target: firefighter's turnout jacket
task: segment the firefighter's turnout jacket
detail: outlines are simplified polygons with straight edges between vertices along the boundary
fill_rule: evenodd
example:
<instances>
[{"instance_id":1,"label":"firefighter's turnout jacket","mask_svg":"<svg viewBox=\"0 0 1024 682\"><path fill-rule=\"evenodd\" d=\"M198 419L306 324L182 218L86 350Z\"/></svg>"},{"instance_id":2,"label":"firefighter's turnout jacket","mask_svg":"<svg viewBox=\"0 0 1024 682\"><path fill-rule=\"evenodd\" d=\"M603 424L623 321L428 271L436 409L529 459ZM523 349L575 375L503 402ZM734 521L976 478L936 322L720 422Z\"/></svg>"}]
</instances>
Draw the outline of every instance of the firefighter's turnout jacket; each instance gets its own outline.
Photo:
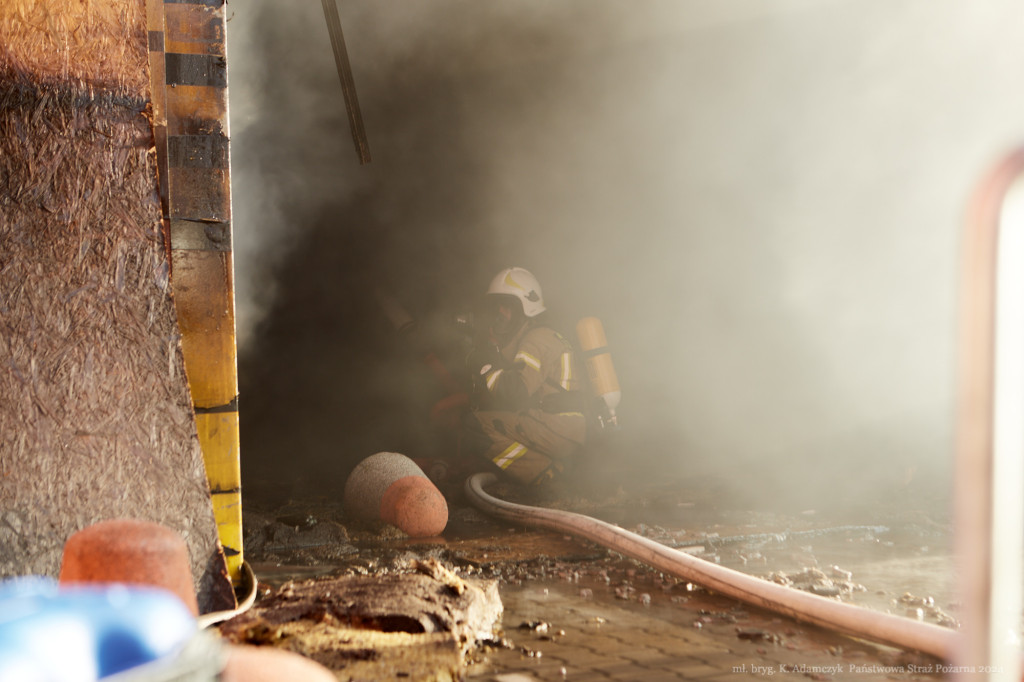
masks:
<instances>
[{"instance_id":1,"label":"firefighter's turnout jacket","mask_svg":"<svg viewBox=\"0 0 1024 682\"><path fill-rule=\"evenodd\" d=\"M489 361L483 362L476 371L475 381L477 405L471 423L490 441L484 456L509 477L523 483L539 483L552 477L569 465L584 443L587 429L578 363L571 343L555 330L531 320Z\"/></svg>"}]
</instances>

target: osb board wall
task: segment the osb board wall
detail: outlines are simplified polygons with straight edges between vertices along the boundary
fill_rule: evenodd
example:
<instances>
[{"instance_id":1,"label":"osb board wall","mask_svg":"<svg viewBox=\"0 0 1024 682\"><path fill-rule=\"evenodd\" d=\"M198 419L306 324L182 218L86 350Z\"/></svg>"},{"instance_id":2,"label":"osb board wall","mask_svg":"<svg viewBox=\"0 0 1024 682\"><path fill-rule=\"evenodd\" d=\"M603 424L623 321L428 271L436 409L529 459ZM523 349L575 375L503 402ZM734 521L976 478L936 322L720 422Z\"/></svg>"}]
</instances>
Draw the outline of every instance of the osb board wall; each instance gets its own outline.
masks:
<instances>
[{"instance_id":1,"label":"osb board wall","mask_svg":"<svg viewBox=\"0 0 1024 682\"><path fill-rule=\"evenodd\" d=\"M88 88L98 88L144 97L148 89L146 11L144 0L1 0L0 8L0 58L5 68L24 74L32 74L32 79L42 84L56 83Z\"/></svg>"},{"instance_id":2,"label":"osb board wall","mask_svg":"<svg viewBox=\"0 0 1024 682\"><path fill-rule=\"evenodd\" d=\"M178 531L188 542L201 610L208 611L233 605L220 548L182 360L179 331L169 287L169 263L161 227L153 133L149 119L147 36L144 0L3 0L0 4L0 575L58 574L64 540L74 531L105 518L133 517L158 521Z\"/></svg>"}]
</instances>

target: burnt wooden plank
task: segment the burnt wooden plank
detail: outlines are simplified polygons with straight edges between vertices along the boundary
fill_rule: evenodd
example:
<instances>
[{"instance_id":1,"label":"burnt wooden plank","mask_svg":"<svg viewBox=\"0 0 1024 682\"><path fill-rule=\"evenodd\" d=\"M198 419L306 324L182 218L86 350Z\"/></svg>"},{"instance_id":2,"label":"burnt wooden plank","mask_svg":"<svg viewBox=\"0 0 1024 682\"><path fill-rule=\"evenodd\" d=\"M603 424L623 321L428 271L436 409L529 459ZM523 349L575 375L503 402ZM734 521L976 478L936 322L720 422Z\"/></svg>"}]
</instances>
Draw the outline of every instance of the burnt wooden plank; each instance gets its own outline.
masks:
<instances>
[{"instance_id":1,"label":"burnt wooden plank","mask_svg":"<svg viewBox=\"0 0 1024 682\"><path fill-rule=\"evenodd\" d=\"M230 222L230 193L227 168L189 167L170 167L168 172L171 196L169 211L170 219L179 219Z\"/></svg>"},{"instance_id":2,"label":"burnt wooden plank","mask_svg":"<svg viewBox=\"0 0 1024 682\"><path fill-rule=\"evenodd\" d=\"M166 70L166 83L170 86L184 85L203 86L222 88L227 87L227 70L225 57L217 55L195 54L186 54L167 52L165 56Z\"/></svg>"},{"instance_id":3,"label":"burnt wooden plank","mask_svg":"<svg viewBox=\"0 0 1024 682\"><path fill-rule=\"evenodd\" d=\"M225 24L222 7L216 3L208 5L192 3L165 3L164 7L167 34L166 41L168 52L225 56Z\"/></svg>"},{"instance_id":4,"label":"burnt wooden plank","mask_svg":"<svg viewBox=\"0 0 1024 682\"><path fill-rule=\"evenodd\" d=\"M209 222L185 220L172 220L170 224L171 248L179 250L231 251L232 244L230 223L222 222Z\"/></svg>"},{"instance_id":5,"label":"burnt wooden plank","mask_svg":"<svg viewBox=\"0 0 1024 682\"><path fill-rule=\"evenodd\" d=\"M228 139L221 135L169 135L167 140L168 148L168 165L172 168L208 168L225 169L229 167L229 146Z\"/></svg>"}]
</instances>

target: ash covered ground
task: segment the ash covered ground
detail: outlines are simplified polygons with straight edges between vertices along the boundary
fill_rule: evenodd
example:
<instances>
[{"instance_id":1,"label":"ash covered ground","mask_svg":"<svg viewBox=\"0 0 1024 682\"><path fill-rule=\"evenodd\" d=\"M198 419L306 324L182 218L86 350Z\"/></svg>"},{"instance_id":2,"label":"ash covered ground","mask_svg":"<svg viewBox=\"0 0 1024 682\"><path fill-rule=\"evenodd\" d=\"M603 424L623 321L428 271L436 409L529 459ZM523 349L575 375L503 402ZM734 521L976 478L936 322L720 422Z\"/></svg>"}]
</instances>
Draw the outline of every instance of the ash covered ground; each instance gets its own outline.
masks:
<instances>
[{"instance_id":1,"label":"ash covered ground","mask_svg":"<svg viewBox=\"0 0 1024 682\"><path fill-rule=\"evenodd\" d=\"M424 562L435 562L463 580L496 583L504 611L489 637L480 637L461 657L455 675L483 679L513 671L549 679L587 672L587 643L598 635L657 653L658 630L676 638L665 659L684 661L709 647L717 653L710 665L728 673L743 665L779 670L787 665L811 665L815 671L840 662L849 675L851 666L875 666L913 673L938 663L928 657L848 638L708 592L702 586L665 574L595 544L566 535L500 522L475 509L456 489L449 489L450 520L441 538L415 539L388 525L357 523L345 517L340 499L324 497L249 505L245 512L246 556L261 581L262 600L299 585L326 584L340 576L389 576L419 572ZM657 484L623 480L617 485L594 485L577 495L559 495L498 484L491 490L502 499L574 511L605 520L662 543L696 552L705 560L830 598L949 627L957 627L948 518L940 500L908 487L905 495L857 509L798 508L781 500L774 510L738 503L723 479L686 478ZM843 675L830 674L813 679L844 679Z\"/></svg>"}]
</instances>

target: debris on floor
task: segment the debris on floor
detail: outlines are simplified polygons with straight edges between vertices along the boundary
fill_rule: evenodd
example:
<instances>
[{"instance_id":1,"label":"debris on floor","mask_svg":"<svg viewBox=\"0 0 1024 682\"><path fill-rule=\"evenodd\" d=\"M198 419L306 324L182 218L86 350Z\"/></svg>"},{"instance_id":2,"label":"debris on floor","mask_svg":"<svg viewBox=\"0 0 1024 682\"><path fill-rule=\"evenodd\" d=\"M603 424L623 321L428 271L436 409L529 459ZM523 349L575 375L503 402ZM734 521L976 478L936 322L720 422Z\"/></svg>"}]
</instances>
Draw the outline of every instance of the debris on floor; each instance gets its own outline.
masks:
<instances>
[{"instance_id":1,"label":"debris on floor","mask_svg":"<svg viewBox=\"0 0 1024 682\"><path fill-rule=\"evenodd\" d=\"M856 640L743 605L573 536L499 522L453 498L448 526L441 538L413 538L391 526L360 523L348 518L336 499L307 497L274 507L247 506L247 556L265 592L250 612L221 627L227 638L292 649L330 668L342 680L382 679L479 680L598 678L627 674L627 679L691 679L696 676L748 677L751 670L785 672L844 666L850 672L830 680L863 679L866 669L921 671L934 659ZM939 622L939 606L949 608L947 535L937 523L923 523L904 507L877 505L856 515L820 512L812 518L793 512L730 506L704 491L703 481L661 496L643 491L565 498L544 505L590 514L674 547L705 546L704 560L863 606ZM473 617L462 586L500 590L500 599L479 601L480 617ZM466 612L451 611L427 591L419 601L405 586L417 581L444 595L445 604L466 604ZM398 594L383 611L378 593L360 592L364 585ZM518 502L541 504L521 490L502 493ZM905 679L926 679L915 672Z\"/></svg>"},{"instance_id":2,"label":"debris on floor","mask_svg":"<svg viewBox=\"0 0 1024 682\"><path fill-rule=\"evenodd\" d=\"M413 562L408 572L392 572L382 575L353 575L285 583L262 598L249 612L220 626L221 635L233 643L276 646L301 654L323 664L343 680L393 679L399 677L421 680L443 680L460 679L466 656L479 643L493 641L503 611L496 580L464 579L432 558Z\"/></svg>"}]
</instances>

